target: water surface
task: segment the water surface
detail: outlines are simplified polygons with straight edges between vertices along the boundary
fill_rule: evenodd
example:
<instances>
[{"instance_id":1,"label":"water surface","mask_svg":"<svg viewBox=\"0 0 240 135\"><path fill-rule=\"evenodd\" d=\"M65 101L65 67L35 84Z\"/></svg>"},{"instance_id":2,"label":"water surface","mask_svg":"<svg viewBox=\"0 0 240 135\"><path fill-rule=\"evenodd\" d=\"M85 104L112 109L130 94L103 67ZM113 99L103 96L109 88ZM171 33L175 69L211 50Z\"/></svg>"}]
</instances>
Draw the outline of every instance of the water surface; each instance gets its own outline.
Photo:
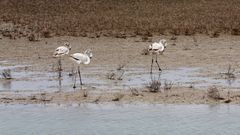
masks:
<instances>
[{"instance_id":1,"label":"water surface","mask_svg":"<svg viewBox=\"0 0 240 135\"><path fill-rule=\"evenodd\" d=\"M12 135L19 134L30 135L34 134L63 135L69 134L94 135L157 135L161 134L168 135L189 135L196 134L201 135L205 134L214 135L224 135L228 134L235 135L240 135L240 106L236 105L218 105L214 106L208 105L122 105L104 104L106 105L84 104L86 105L63 106L51 105L47 106L43 105L0 105L0 128L1 134Z\"/></svg>"},{"instance_id":2,"label":"water surface","mask_svg":"<svg viewBox=\"0 0 240 135\"><path fill-rule=\"evenodd\" d=\"M173 84L173 86L181 86L186 87L193 86L199 89L205 89L211 86L216 85L216 86L232 88L236 89L240 88L240 79L236 78L230 85L227 79L221 78L206 77L201 75L200 68L188 68L184 67L176 69L168 70L163 70L162 72L154 71L153 76L151 77L148 70L141 68L127 68L122 71L107 69L99 67L93 67L91 68L82 69L82 78L84 85L83 87L86 89L90 88L94 89L103 90L128 90L131 88L142 88L148 86L152 79L159 79L163 85L161 86L163 87L165 81ZM73 90L74 76L69 76L69 72L61 72L62 76L63 77L59 78L58 72L42 71L44 72L34 71L28 71L29 65L21 65L9 66L4 62L0 64L0 73L5 69L10 69L13 79L9 80L0 79L0 91L59 91L57 90L71 91ZM111 73L115 74L115 79L111 80L106 76ZM119 76L121 76L121 73L124 73L121 80L118 80ZM77 78L77 84L79 88L79 78Z\"/></svg>"}]
</instances>

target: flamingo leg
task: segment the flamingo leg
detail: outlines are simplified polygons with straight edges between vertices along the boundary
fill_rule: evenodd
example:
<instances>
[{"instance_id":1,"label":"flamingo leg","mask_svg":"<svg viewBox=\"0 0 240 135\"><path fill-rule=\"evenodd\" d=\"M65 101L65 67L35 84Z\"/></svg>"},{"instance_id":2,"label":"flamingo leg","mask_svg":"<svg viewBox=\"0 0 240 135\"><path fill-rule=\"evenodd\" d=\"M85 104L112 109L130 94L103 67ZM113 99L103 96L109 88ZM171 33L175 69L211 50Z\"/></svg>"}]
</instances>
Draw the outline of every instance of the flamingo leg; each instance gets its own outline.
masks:
<instances>
[{"instance_id":1,"label":"flamingo leg","mask_svg":"<svg viewBox=\"0 0 240 135\"><path fill-rule=\"evenodd\" d=\"M59 91L61 91L62 86L62 82L61 78L57 78L59 79Z\"/></svg>"},{"instance_id":2,"label":"flamingo leg","mask_svg":"<svg viewBox=\"0 0 240 135\"><path fill-rule=\"evenodd\" d=\"M157 53L156 55L156 61L155 61L159 69L159 71L162 71L162 69L161 69L157 60Z\"/></svg>"},{"instance_id":3,"label":"flamingo leg","mask_svg":"<svg viewBox=\"0 0 240 135\"><path fill-rule=\"evenodd\" d=\"M58 64L58 70L61 71L62 71L62 68L61 57L59 57Z\"/></svg>"},{"instance_id":4,"label":"flamingo leg","mask_svg":"<svg viewBox=\"0 0 240 135\"><path fill-rule=\"evenodd\" d=\"M152 54L152 58L151 65L150 73L152 76L152 70L153 64L154 58L153 60L153 56Z\"/></svg>"},{"instance_id":5,"label":"flamingo leg","mask_svg":"<svg viewBox=\"0 0 240 135\"><path fill-rule=\"evenodd\" d=\"M61 78L62 77L61 70L61 58L59 58L58 63L58 78Z\"/></svg>"},{"instance_id":6,"label":"flamingo leg","mask_svg":"<svg viewBox=\"0 0 240 135\"><path fill-rule=\"evenodd\" d=\"M78 73L80 81L80 85L83 85L81 77L80 66L78 66Z\"/></svg>"},{"instance_id":7,"label":"flamingo leg","mask_svg":"<svg viewBox=\"0 0 240 135\"><path fill-rule=\"evenodd\" d=\"M73 73L74 77L74 83L73 87L75 90L76 86L76 82L77 74L75 73Z\"/></svg>"}]
</instances>

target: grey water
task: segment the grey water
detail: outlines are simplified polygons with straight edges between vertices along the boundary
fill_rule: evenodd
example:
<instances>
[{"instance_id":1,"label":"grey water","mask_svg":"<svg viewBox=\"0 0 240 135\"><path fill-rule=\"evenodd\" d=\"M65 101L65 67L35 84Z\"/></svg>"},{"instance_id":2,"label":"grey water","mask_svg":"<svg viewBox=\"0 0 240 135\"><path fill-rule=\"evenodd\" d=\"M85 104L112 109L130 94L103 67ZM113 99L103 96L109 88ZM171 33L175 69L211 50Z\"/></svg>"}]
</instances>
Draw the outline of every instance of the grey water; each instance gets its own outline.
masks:
<instances>
[{"instance_id":1,"label":"grey water","mask_svg":"<svg viewBox=\"0 0 240 135\"><path fill-rule=\"evenodd\" d=\"M18 134L31 135L35 134L52 135L58 134L59 135L111 135L157 135L161 134L166 135L226 135L228 134L235 135L240 135L240 105L173 105L147 104L138 105L118 104L103 104L99 105L95 104L82 104L80 105L67 106L51 105L0 105L0 132L4 135L13 135Z\"/></svg>"},{"instance_id":2,"label":"grey water","mask_svg":"<svg viewBox=\"0 0 240 135\"><path fill-rule=\"evenodd\" d=\"M143 68L131 68L125 69L121 80L109 80L107 77L108 72L112 72L112 71L103 69L105 68L96 67L87 69L83 69L82 73L82 77L84 85L83 87L87 89L88 88L103 90L109 90L116 89L127 90L131 88L141 88L146 87L150 83L152 79L159 79L163 85L165 81L173 83L174 86L183 86L187 87L193 84L195 88L204 89L213 85L217 86L226 87L240 88L240 79L236 79L230 86L226 79L217 79L209 77L202 77L199 72L200 68L187 68L185 67L172 70L165 70L159 74L161 72L154 72L152 77L150 76L149 71ZM11 69L11 72L13 79L10 80L0 79L0 91L57 91L59 90L70 91L74 90L73 86L74 76L69 76L69 72L62 72L62 77L58 79L58 73L46 71L42 72L24 70L24 68L29 66L24 65L12 66L8 66L0 63L0 73L5 69ZM19 67L23 68L22 70L14 70ZM115 74L118 75L118 71L114 71ZM76 81L77 85L79 85L79 80Z\"/></svg>"}]
</instances>

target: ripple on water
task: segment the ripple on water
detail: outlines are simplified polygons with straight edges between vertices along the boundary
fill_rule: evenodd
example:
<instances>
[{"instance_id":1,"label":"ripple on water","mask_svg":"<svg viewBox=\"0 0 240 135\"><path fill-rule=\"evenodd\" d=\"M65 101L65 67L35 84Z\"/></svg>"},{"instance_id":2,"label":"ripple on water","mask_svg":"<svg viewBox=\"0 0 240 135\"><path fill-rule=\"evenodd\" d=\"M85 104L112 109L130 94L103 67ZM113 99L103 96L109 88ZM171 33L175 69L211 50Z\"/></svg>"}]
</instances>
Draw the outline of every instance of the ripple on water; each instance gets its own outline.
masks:
<instances>
[{"instance_id":1,"label":"ripple on water","mask_svg":"<svg viewBox=\"0 0 240 135\"><path fill-rule=\"evenodd\" d=\"M238 134L240 126L240 106L236 105L219 105L215 106L203 105L117 105L109 104L101 105L85 104L78 107L41 106L37 105L7 105L9 106L0 105L0 130L2 134L7 134L11 135L17 133L28 135L33 134L89 134L110 135L114 134L118 135L127 134L148 134L152 135L159 134L175 135L180 134L216 134L220 135L231 134Z\"/></svg>"}]
</instances>

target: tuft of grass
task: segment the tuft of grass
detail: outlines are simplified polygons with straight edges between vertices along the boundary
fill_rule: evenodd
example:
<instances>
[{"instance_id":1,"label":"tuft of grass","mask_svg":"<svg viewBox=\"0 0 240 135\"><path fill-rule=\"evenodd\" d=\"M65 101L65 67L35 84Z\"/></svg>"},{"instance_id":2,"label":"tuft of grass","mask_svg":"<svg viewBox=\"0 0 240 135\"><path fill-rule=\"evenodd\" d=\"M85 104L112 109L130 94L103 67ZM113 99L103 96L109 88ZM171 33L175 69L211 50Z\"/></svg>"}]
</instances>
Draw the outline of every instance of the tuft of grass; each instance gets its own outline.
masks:
<instances>
[{"instance_id":1,"label":"tuft of grass","mask_svg":"<svg viewBox=\"0 0 240 135\"><path fill-rule=\"evenodd\" d=\"M108 73L107 73L106 77L107 75L107 79L112 80L123 80L123 75L124 77L125 69L124 71L125 64L121 64L117 66L119 67L116 68L116 71L112 71Z\"/></svg>"},{"instance_id":2,"label":"tuft of grass","mask_svg":"<svg viewBox=\"0 0 240 135\"><path fill-rule=\"evenodd\" d=\"M173 85L173 82L171 81L165 81L164 84L164 90L171 90Z\"/></svg>"},{"instance_id":3,"label":"tuft of grass","mask_svg":"<svg viewBox=\"0 0 240 135\"><path fill-rule=\"evenodd\" d=\"M12 79L11 70L9 69L4 69L1 74L4 79Z\"/></svg>"},{"instance_id":4,"label":"tuft of grass","mask_svg":"<svg viewBox=\"0 0 240 135\"><path fill-rule=\"evenodd\" d=\"M220 93L218 89L216 88L218 87L213 86L215 87L210 87L207 91L207 96L212 99L217 100L222 100L224 99L220 97Z\"/></svg>"},{"instance_id":5,"label":"tuft of grass","mask_svg":"<svg viewBox=\"0 0 240 135\"><path fill-rule=\"evenodd\" d=\"M141 96L139 95L143 96L143 95L139 93L139 91L135 88L130 88L131 94L133 96Z\"/></svg>"},{"instance_id":6,"label":"tuft of grass","mask_svg":"<svg viewBox=\"0 0 240 135\"><path fill-rule=\"evenodd\" d=\"M120 93L116 93L115 95L114 93L114 99L113 97L112 101L120 101L124 96L124 94Z\"/></svg>"},{"instance_id":7,"label":"tuft of grass","mask_svg":"<svg viewBox=\"0 0 240 135\"><path fill-rule=\"evenodd\" d=\"M99 96L92 102L98 104L102 96Z\"/></svg>"},{"instance_id":8,"label":"tuft of grass","mask_svg":"<svg viewBox=\"0 0 240 135\"><path fill-rule=\"evenodd\" d=\"M236 78L235 73L234 74L235 70L235 69L231 67L233 66L229 65L226 73L224 74L228 77L226 78Z\"/></svg>"},{"instance_id":9,"label":"tuft of grass","mask_svg":"<svg viewBox=\"0 0 240 135\"><path fill-rule=\"evenodd\" d=\"M160 91L161 83L159 80L153 80L148 84L150 85L146 87L150 90L148 91L155 93Z\"/></svg>"},{"instance_id":10,"label":"tuft of grass","mask_svg":"<svg viewBox=\"0 0 240 135\"><path fill-rule=\"evenodd\" d=\"M89 95L87 90L83 90L83 97L88 97L88 95Z\"/></svg>"},{"instance_id":11,"label":"tuft of grass","mask_svg":"<svg viewBox=\"0 0 240 135\"><path fill-rule=\"evenodd\" d=\"M236 80L235 69L231 67L233 66L229 65L226 72L220 73L220 77L226 79L227 83L230 85Z\"/></svg>"},{"instance_id":12,"label":"tuft of grass","mask_svg":"<svg viewBox=\"0 0 240 135\"><path fill-rule=\"evenodd\" d=\"M111 80L115 80L116 76L116 74L112 72L111 73L107 73L107 79Z\"/></svg>"},{"instance_id":13,"label":"tuft of grass","mask_svg":"<svg viewBox=\"0 0 240 135\"><path fill-rule=\"evenodd\" d=\"M125 64L119 64L117 68L117 70L123 70L123 69L125 66Z\"/></svg>"}]
</instances>

